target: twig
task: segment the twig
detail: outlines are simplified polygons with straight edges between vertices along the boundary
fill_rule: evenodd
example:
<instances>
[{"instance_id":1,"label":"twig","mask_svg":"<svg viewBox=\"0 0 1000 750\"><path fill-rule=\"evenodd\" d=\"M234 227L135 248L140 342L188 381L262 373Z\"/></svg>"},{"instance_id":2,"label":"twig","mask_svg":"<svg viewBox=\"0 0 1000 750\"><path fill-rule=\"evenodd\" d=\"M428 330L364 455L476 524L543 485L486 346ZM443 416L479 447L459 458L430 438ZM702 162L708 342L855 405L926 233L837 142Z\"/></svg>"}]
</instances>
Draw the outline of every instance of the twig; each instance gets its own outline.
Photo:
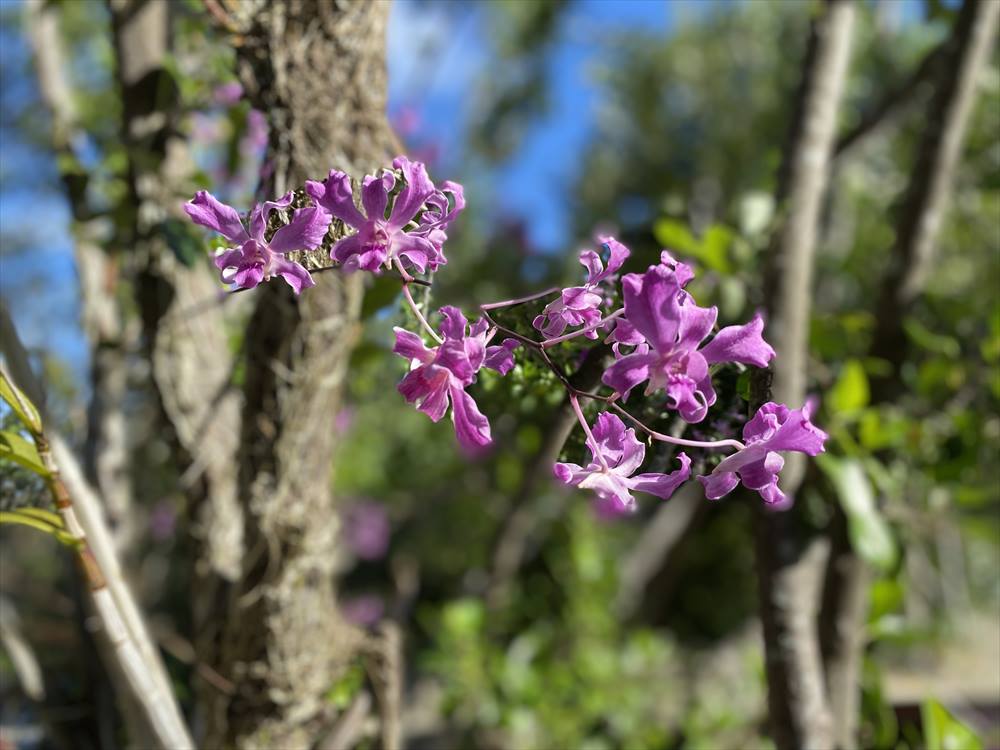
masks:
<instances>
[{"instance_id":1,"label":"twig","mask_svg":"<svg viewBox=\"0 0 1000 750\"><path fill-rule=\"evenodd\" d=\"M834 149L834 159L840 159L860 141L873 132L894 116L907 110L920 99L919 95L945 58L945 44L937 46L927 53L910 75L901 83L894 88L862 117L855 126L838 139Z\"/></svg>"}]
</instances>

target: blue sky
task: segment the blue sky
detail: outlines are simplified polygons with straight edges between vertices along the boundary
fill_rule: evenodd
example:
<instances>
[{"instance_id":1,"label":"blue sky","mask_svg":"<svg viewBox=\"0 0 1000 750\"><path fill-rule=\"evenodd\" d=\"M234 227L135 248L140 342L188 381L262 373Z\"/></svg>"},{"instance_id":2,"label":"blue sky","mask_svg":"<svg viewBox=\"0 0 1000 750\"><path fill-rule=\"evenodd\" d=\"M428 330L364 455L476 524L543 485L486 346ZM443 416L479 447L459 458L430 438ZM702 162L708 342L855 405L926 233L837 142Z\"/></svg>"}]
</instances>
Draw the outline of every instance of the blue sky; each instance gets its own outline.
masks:
<instances>
[{"instance_id":1,"label":"blue sky","mask_svg":"<svg viewBox=\"0 0 1000 750\"><path fill-rule=\"evenodd\" d=\"M562 22L557 39L546 61L546 75L551 85L552 103L547 113L526 135L518 152L490 178L504 214L531 219L526 225L533 244L548 252L564 248L573 239L566 236L571 223L559 190L572 184L576 158L591 131L596 103L596 89L588 74L600 51L600 35L633 27L666 34L676 19L707 11L715 2L655 2L651 0L586 0L570 5ZM470 117L475 87L490 63L489 10L482 4L469 4L474 10L457 14L448 4L429 9L411 0L396 1L389 31L390 98L394 104L409 103L419 108L427 128L445 143L456 144ZM448 166L458 166L458 174L444 176L471 182L468 175L461 175L462 158L450 158ZM420 55L427 48L439 50L435 56Z\"/></svg>"}]
</instances>

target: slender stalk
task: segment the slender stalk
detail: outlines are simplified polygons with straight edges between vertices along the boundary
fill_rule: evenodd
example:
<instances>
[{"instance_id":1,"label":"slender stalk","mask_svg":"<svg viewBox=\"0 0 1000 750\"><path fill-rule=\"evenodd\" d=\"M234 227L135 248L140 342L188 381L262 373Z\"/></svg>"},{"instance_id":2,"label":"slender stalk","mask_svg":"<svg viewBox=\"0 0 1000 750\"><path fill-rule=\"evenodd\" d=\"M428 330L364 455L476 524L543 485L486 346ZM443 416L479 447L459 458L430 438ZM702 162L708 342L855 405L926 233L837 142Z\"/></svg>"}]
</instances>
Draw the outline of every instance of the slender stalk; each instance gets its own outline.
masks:
<instances>
[{"instance_id":1,"label":"slender stalk","mask_svg":"<svg viewBox=\"0 0 1000 750\"><path fill-rule=\"evenodd\" d=\"M578 330L555 338L549 339L541 343L541 348L547 348L572 339L590 332L603 326L624 314L624 308L621 308L597 322Z\"/></svg>"},{"instance_id":2,"label":"slender stalk","mask_svg":"<svg viewBox=\"0 0 1000 750\"><path fill-rule=\"evenodd\" d=\"M409 289L408 282L404 281L402 285L403 294L411 310L426 332L439 344L443 344L444 340L432 328L416 304Z\"/></svg>"},{"instance_id":3,"label":"slender stalk","mask_svg":"<svg viewBox=\"0 0 1000 750\"><path fill-rule=\"evenodd\" d=\"M527 337L511 329L504 326L495 320L485 307L481 308L484 317L498 330L515 339L529 347L536 350L540 350L541 344L533 339Z\"/></svg>"},{"instance_id":4,"label":"slender stalk","mask_svg":"<svg viewBox=\"0 0 1000 750\"><path fill-rule=\"evenodd\" d=\"M485 304L480 306L480 310L487 310L496 309L518 305L544 297L562 290L558 287L553 287L543 291L523 297L506 300Z\"/></svg>"},{"instance_id":5,"label":"slender stalk","mask_svg":"<svg viewBox=\"0 0 1000 750\"><path fill-rule=\"evenodd\" d=\"M592 433L588 423L580 408L577 396L573 393L569 393L569 400L575 414L585 433L588 443L592 448L593 453L604 471L610 470L605 459L599 449L599 445Z\"/></svg>"},{"instance_id":6,"label":"slender stalk","mask_svg":"<svg viewBox=\"0 0 1000 750\"><path fill-rule=\"evenodd\" d=\"M613 402L609 402L610 407L630 420L655 440L682 446L711 449L727 447L731 447L742 451L746 446L739 441L732 439L727 439L715 441L697 441L674 437L652 430L618 404Z\"/></svg>"}]
</instances>

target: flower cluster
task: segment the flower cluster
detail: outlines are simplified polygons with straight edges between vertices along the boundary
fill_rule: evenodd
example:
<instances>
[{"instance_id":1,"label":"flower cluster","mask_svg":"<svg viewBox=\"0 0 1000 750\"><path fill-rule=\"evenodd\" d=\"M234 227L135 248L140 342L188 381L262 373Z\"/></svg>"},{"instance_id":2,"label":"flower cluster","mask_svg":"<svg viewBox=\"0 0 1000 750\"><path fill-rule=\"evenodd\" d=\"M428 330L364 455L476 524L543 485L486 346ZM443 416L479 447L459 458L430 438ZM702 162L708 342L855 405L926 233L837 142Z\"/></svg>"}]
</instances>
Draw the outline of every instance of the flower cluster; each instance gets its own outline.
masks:
<instances>
[{"instance_id":1,"label":"flower cluster","mask_svg":"<svg viewBox=\"0 0 1000 750\"><path fill-rule=\"evenodd\" d=\"M608 412L599 414L587 445L591 454L591 462L585 467L570 463L556 463L554 469L555 476L567 484L594 490L599 499L623 511L632 511L635 507L635 500L631 493L632 490L654 495L667 500L679 486L690 477L690 459L682 451L677 457L682 467L669 474L646 473L635 475L645 456L645 446L636 438L635 429L627 429L619 417Z\"/></svg>"},{"instance_id":2,"label":"flower cluster","mask_svg":"<svg viewBox=\"0 0 1000 750\"><path fill-rule=\"evenodd\" d=\"M640 273L628 273L615 283L631 251L612 237L600 237L600 251L584 250L579 258L587 273L583 284L480 306L481 316L471 324L458 307L442 306L436 327L413 299L412 284L430 285L432 275L448 262L443 251L449 227L466 206L461 185L447 181L435 186L422 163L399 156L390 167L365 177L357 187L345 172L331 170L324 181L307 181L296 205L311 200L288 217L296 193L257 205L246 218L202 190L184 208L193 221L217 232L231 244L213 258L225 282L247 289L280 275L297 294L315 283L308 269L286 256L295 251L326 250L342 271L398 272L403 297L419 328L417 332L396 326L394 351L410 364L397 389L406 400L436 423L450 412L459 445L467 452L479 453L492 442L491 425L468 390L484 367L505 375L515 366L515 349L538 356L562 384L584 433L591 460L585 465L556 462L553 473L565 484L593 490L603 513L631 512L636 506L633 491L667 499L692 475L692 461L685 452L677 453L675 471L638 473L645 459L645 446L637 437L636 427L650 439L686 447L731 451L710 473L696 477L711 500L723 497L741 483L772 504L786 500L777 483L785 452L795 451L814 456L822 451L827 435L810 422L812 405L793 410L782 404L766 403L744 426L742 439L696 440L662 434L644 425L622 406L636 387L645 384L644 394L690 424L702 422L717 399L712 374L724 365L766 367L776 354L763 337L764 318L758 313L746 323L717 329L718 309L699 306L686 288L695 271L663 250L659 263ZM600 379L610 392L604 395L576 390L545 351L573 338L602 338L615 355ZM493 317L493 311L553 297L531 321L540 341L501 326ZM592 427L579 403L585 397L603 407ZM620 297L620 309L606 309Z\"/></svg>"},{"instance_id":3,"label":"flower cluster","mask_svg":"<svg viewBox=\"0 0 1000 750\"><path fill-rule=\"evenodd\" d=\"M469 452L475 452L491 443L491 430L488 420L480 411L473 397L464 390L476 380L476 374L484 366L505 375L514 365L513 350L519 344L510 338L500 345L487 346L490 335L487 322L482 318L471 326L458 308L447 306L440 309L443 320L439 327L444 339L438 347L428 348L418 335L398 327L394 329L396 340L393 352L410 360L411 370L399 384L398 389L405 399L436 422L443 417L450 403L452 418L459 444Z\"/></svg>"},{"instance_id":4,"label":"flower cluster","mask_svg":"<svg viewBox=\"0 0 1000 750\"><path fill-rule=\"evenodd\" d=\"M587 329L583 334L592 339L598 338L597 327L602 318L601 307L605 297L597 291L601 283L610 280L621 267L630 255L629 249L611 237L601 237L602 250L608 254L607 267L603 265L600 255L591 249L581 252L580 263L589 271L585 285L563 289L557 299L547 305L542 313L533 320L533 327L538 330L548 339L559 337L570 326L584 325Z\"/></svg>"},{"instance_id":5,"label":"flower cluster","mask_svg":"<svg viewBox=\"0 0 1000 750\"><path fill-rule=\"evenodd\" d=\"M331 221L330 214L318 207L307 207L296 210L291 222L277 230L269 239L264 238L272 210L288 208L294 195L290 192L277 201L267 201L254 207L245 225L235 209L219 201L207 191L200 191L184 207L190 218L196 223L214 230L236 246L221 252L213 259L224 281L233 283L240 288L252 288L275 276L281 276L297 294L304 288L315 286L315 282L304 266L285 257L289 252L315 249L326 234Z\"/></svg>"},{"instance_id":6,"label":"flower cluster","mask_svg":"<svg viewBox=\"0 0 1000 750\"><path fill-rule=\"evenodd\" d=\"M183 208L194 222L215 231L235 246L219 252L214 259L224 282L248 289L279 275L298 293L316 284L305 267L284 257L290 252L314 250L322 244L334 217L357 231L333 244L328 255L346 271L361 269L374 272L394 266L405 274L404 268L433 272L447 262L443 252L447 228L466 205L461 185L445 181L439 189L429 179L424 165L401 156L394 160L392 169L364 177L361 188L362 213L356 206L350 176L334 169L323 182L306 181L305 192L314 205L297 209L291 221L266 237L272 210L289 208L295 195L290 192L277 201L267 201L254 207L245 223L236 210L201 190Z\"/></svg>"}]
</instances>

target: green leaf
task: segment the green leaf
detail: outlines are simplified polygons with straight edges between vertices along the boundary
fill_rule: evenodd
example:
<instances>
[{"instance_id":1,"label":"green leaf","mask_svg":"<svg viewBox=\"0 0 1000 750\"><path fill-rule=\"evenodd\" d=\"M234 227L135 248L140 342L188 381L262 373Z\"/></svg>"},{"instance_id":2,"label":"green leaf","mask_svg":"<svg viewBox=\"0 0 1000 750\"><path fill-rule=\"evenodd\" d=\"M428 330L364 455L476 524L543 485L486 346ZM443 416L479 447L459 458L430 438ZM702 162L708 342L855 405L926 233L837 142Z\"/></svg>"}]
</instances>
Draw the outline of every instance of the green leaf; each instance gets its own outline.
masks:
<instances>
[{"instance_id":1,"label":"green leaf","mask_svg":"<svg viewBox=\"0 0 1000 750\"><path fill-rule=\"evenodd\" d=\"M861 558L878 570L889 571L895 564L898 552L895 540L887 523L877 507L872 486L861 461L850 458L839 458L827 454L816 457L817 463L832 482L848 521L848 530L852 545Z\"/></svg>"},{"instance_id":2,"label":"green leaf","mask_svg":"<svg viewBox=\"0 0 1000 750\"><path fill-rule=\"evenodd\" d=\"M30 441L11 431L0 431L0 458L5 458L13 461L41 476L48 476L50 472L45 467L37 452L35 445Z\"/></svg>"},{"instance_id":3,"label":"green leaf","mask_svg":"<svg viewBox=\"0 0 1000 750\"><path fill-rule=\"evenodd\" d=\"M750 388L751 370L747 369L742 372L737 379L736 388L738 394L744 401L749 402L750 400Z\"/></svg>"},{"instance_id":4,"label":"green leaf","mask_svg":"<svg viewBox=\"0 0 1000 750\"><path fill-rule=\"evenodd\" d=\"M948 357L958 357L961 353L961 348L958 340L950 336L935 333L927 328L915 318L906 318L903 325L906 333L913 343L930 352Z\"/></svg>"},{"instance_id":5,"label":"green leaf","mask_svg":"<svg viewBox=\"0 0 1000 750\"><path fill-rule=\"evenodd\" d=\"M834 414L852 414L868 405L870 397L868 379L863 365L858 360L847 360L844 364L837 380L829 392L828 401Z\"/></svg>"},{"instance_id":6,"label":"green leaf","mask_svg":"<svg viewBox=\"0 0 1000 750\"><path fill-rule=\"evenodd\" d=\"M661 218L654 223L653 233L658 243L669 250L695 259L704 264L706 268L724 274L729 272L730 266L728 251L734 236L733 231L727 227L717 224L708 228L703 238L699 240L683 222L670 218Z\"/></svg>"},{"instance_id":7,"label":"green leaf","mask_svg":"<svg viewBox=\"0 0 1000 750\"><path fill-rule=\"evenodd\" d=\"M683 222L669 218L661 218L654 223L653 232L656 241L665 248L686 254L696 256L700 253L701 245L688 228Z\"/></svg>"},{"instance_id":8,"label":"green leaf","mask_svg":"<svg viewBox=\"0 0 1000 750\"><path fill-rule=\"evenodd\" d=\"M41 418L36 408L24 393L8 380L4 374L0 374L0 397L10 406L14 413L27 428L31 432L37 434L42 432Z\"/></svg>"},{"instance_id":9,"label":"green leaf","mask_svg":"<svg viewBox=\"0 0 1000 750\"><path fill-rule=\"evenodd\" d=\"M728 250L733 238L733 231L721 225L712 225L706 232L702 242L699 257L709 269L716 271L721 274L726 274L730 272L730 265L728 255Z\"/></svg>"},{"instance_id":10,"label":"green leaf","mask_svg":"<svg viewBox=\"0 0 1000 750\"><path fill-rule=\"evenodd\" d=\"M78 547L81 542L64 529L60 518L58 525L51 523L36 515L28 512L36 509L16 509L9 511L0 511L0 524L15 524L27 526L51 535L61 543L71 547Z\"/></svg>"},{"instance_id":11,"label":"green leaf","mask_svg":"<svg viewBox=\"0 0 1000 750\"><path fill-rule=\"evenodd\" d=\"M926 743L927 750L982 750L983 744L974 731L954 717L945 707L935 700L926 700L921 707L924 739Z\"/></svg>"}]
</instances>

